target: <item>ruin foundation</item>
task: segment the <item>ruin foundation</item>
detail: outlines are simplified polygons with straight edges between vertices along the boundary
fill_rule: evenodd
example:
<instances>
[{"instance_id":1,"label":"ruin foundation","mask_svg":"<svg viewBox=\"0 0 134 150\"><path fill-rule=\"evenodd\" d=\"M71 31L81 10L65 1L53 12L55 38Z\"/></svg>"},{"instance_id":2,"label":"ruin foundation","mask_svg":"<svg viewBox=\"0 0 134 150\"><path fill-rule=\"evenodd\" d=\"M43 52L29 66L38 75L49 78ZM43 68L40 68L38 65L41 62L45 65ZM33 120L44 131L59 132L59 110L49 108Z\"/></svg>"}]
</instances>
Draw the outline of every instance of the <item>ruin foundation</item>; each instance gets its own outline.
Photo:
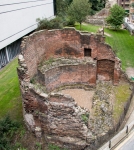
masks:
<instances>
[{"instance_id":1,"label":"ruin foundation","mask_svg":"<svg viewBox=\"0 0 134 150\"><path fill-rule=\"evenodd\" d=\"M104 43L106 38L99 34L96 35L85 32L79 32L72 28L66 28L62 30L45 30L37 32L29 36L24 38L21 47L22 49L21 54L19 57L19 62L18 73L23 101L24 116L26 124L31 131L35 133L37 137L44 137L47 141L72 150L80 150L95 145L96 138L96 134L92 131L90 121L90 110L86 108L79 106L74 99L70 96L58 91L75 88L79 89L89 90L94 89L98 80L103 81L111 81L115 86L119 83L121 67L120 69L120 61L115 55L109 45ZM107 134L112 128L111 123L107 128L106 132L100 133L99 138L103 135Z\"/></svg>"}]
</instances>

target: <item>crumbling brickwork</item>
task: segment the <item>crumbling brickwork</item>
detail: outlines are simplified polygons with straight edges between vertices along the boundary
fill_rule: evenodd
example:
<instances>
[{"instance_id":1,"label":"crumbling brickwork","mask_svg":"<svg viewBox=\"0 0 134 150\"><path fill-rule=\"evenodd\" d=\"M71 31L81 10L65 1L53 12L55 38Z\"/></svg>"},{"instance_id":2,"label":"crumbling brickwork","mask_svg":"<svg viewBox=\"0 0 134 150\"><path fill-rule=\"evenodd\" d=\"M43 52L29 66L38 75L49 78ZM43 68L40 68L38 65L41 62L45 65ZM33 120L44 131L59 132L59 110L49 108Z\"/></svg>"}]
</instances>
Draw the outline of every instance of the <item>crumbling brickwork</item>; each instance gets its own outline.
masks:
<instances>
[{"instance_id":1,"label":"crumbling brickwork","mask_svg":"<svg viewBox=\"0 0 134 150\"><path fill-rule=\"evenodd\" d=\"M25 38L22 44L22 53L23 55L28 68L28 72L31 78L34 74L38 73L37 72L37 67L41 61L49 59L51 57L55 58L60 57L75 57L80 58L84 57L84 48L90 48L91 50L91 56L92 58L97 60L101 60L105 59L106 60L110 60L115 62L114 68L114 72L118 70L119 73L120 71L120 66L119 59L117 63L115 55L112 50L110 46L104 43L105 38L101 35L97 35L86 33L80 33L74 29L73 28L69 29L68 28L63 30L42 31L35 33L30 36ZM119 76L115 75L114 74L113 80L113 84L115 80L116 81L115 83L116 85L119 80Z\"/></svg>"},{"instance_id":2,"label":"crumbling brickwork","mask_svg":"<svg viewBox=\"0 0 134 150\"><path fill-rule=\"evenodd\" d=\"M114 74L114 65L115 65L114 61L108 60L104 60L106 59L102 60L99 60L97 64L97 73L98 79L106 80L110 81L108 80L113 80Z\"/></svg>"},{"instance_id":3,"label":"crumbling brickwork","mask_svg":"<svg viewBox=\"0 0 134 150\"><path fill-rule=\"evenodd\" d=\"M41 84L45 86L48 91L51 91L61 86L73 84L75 83L80 84L84 84L95 85L96 83L96 61L90 58L81 59L81 61L78 60L80 59L66 59L61 58L59 59L53 59L54 62L50 64L43 65L42 67L38 68L38 79L40 83Z\"/></svg>"},{"instance_id":4,"label":"crumbling brickwork","mask_svg":"<svg viewBox=\"0 0 134 150\"><path fill-rule=\"evenodd\" d=\"M72 150L80 150L91 144L95 141L95 138L91 131L88 127L89 110L82 108L76 104L75 100L69 96L64 95L59 93L55 93L52 91L63 86L68 86L75 85L78 87L82 86L86 89L96 85L96 80L102 80L107 81L112 80L114 84L118 84L120 75L120 61L115 55L112 50L110 46L104 43L105 38L101 35L96 35L85 32L80 33L73 28L66 28L62 30L54 30L48 31L46 30L37 32L27 37L25 37L21 45L22 49L22 53L19 57L19 62L18 73L23 101L24 113L25 121L29 129L35 132L36 136L39 137L43 134L49 142L55 143L63 147L68 148ZM85 57L85 49L90 50L89 55ZM36 76L36 81L33 80ZM107 129L109 131L111 127Z\"/></svg>"}]
</instances>

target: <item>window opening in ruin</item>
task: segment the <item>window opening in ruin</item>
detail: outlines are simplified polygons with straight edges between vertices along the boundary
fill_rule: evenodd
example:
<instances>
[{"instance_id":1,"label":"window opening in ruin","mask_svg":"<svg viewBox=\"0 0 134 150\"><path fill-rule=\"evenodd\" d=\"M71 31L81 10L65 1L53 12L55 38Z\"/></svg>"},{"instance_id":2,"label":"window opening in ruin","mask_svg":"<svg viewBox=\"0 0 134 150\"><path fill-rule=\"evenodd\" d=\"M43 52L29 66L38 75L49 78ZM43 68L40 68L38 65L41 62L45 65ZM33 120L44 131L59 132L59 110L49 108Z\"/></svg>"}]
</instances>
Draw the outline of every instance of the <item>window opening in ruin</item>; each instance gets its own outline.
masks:
<instances>
[{"instance_id":1,"label":"window opening in ruin","mask_svg":"<svg viewBox=\"0 0 134 150\"><path fill-rule=\"evenodd\" d=\"M84 48L84 57L91 57L91 49L87 48Z\"/></svg>"}]
</instances>

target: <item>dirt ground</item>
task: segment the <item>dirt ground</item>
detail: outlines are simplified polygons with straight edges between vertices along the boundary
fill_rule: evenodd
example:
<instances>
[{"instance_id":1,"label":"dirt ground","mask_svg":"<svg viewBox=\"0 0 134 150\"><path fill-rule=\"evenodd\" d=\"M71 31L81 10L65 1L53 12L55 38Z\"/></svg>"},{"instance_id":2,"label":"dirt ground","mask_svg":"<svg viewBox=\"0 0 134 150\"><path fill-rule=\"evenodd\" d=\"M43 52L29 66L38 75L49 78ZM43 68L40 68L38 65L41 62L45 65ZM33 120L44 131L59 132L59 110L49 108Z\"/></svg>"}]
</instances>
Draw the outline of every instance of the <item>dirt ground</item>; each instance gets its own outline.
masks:
<instances>
[{"instance_id":1,"label":"dirt ground","mask_svg":"<svg viewBox=\"0 0 134 150\"><path fill-rule=\"evenodd\" d=\"M76 101L79 107L80 106L86 108L89 110L91 110L92 106L92 101L94 93L94 91L86 91L83 89L68 89L60 91L60 93L66 94L71 96Z\"/></svg>"}]
</instances>

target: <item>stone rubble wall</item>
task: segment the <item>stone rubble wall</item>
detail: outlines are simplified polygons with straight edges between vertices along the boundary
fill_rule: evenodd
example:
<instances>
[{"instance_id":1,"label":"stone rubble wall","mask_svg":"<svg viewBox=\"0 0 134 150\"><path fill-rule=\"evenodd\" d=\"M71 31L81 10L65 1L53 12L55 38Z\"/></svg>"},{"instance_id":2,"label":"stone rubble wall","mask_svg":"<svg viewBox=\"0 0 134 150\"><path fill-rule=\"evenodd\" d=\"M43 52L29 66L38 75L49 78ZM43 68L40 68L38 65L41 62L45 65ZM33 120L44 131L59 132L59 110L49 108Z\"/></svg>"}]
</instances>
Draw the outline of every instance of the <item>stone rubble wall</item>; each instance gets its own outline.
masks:
<instances>
[{"instance_id":1,"label":"stone rubble wall","mask_svg":"<svg viewBox=\"0 0 134 150\"><path fill-rule=\"evenodd\" d=\"M90 24L99 25L105 26L106 22L106 18L109 16L110 12L110 8L115 4L117 4L117 1L115 0L108 0L106 3L105 8L104 8L98 12L94 15L93 16L89 16L87 17L85 22Z\"/></svg>"},{"instance_id":2,"label":"stone rubble wall","mask_svg":"<svg viewBox=\"0 0 134 150\"><path fill-rule=\"evenodd\" d=\"M104 26L105 24L105 20L108 16L110 12L109 13L109 8L105 8L99 11L99 12L92 16L89 16L87 17L85 22L91 24L97 25L101 25Z\"/></svg>"},{"instance_id":3,"label":"stone rubble wall","mask_svg":"<svg viewBox=\"0 0 134 150\"><path fill-rule=\"evenodd\" d=\"M35 88L33 84L29 83L29 81L26 74L27 74L27 68L25 64L25 62L21 54L19 57L19 65L21 65L22 66L18 68L18 71L19 79L22 79L21 75L23 75L23 80L20 80L20 85L23 101L24 114L25 122L29 129L36 134L37 137L41 137L43 132L45 137L48 141L52 143L57 141L57 143L60 147L62 145L67 148L76 149L80 150L82 149L92 141L88 141L88 138L92 139L91 134L89 135L90 131L85 123L82 119L82 115L86 114L90 114L88 110L80 107L76 104L75 100L69 96L58 93L50 93L48 94L44 93L38 89Z\"/></svg>"}]
</instances>

